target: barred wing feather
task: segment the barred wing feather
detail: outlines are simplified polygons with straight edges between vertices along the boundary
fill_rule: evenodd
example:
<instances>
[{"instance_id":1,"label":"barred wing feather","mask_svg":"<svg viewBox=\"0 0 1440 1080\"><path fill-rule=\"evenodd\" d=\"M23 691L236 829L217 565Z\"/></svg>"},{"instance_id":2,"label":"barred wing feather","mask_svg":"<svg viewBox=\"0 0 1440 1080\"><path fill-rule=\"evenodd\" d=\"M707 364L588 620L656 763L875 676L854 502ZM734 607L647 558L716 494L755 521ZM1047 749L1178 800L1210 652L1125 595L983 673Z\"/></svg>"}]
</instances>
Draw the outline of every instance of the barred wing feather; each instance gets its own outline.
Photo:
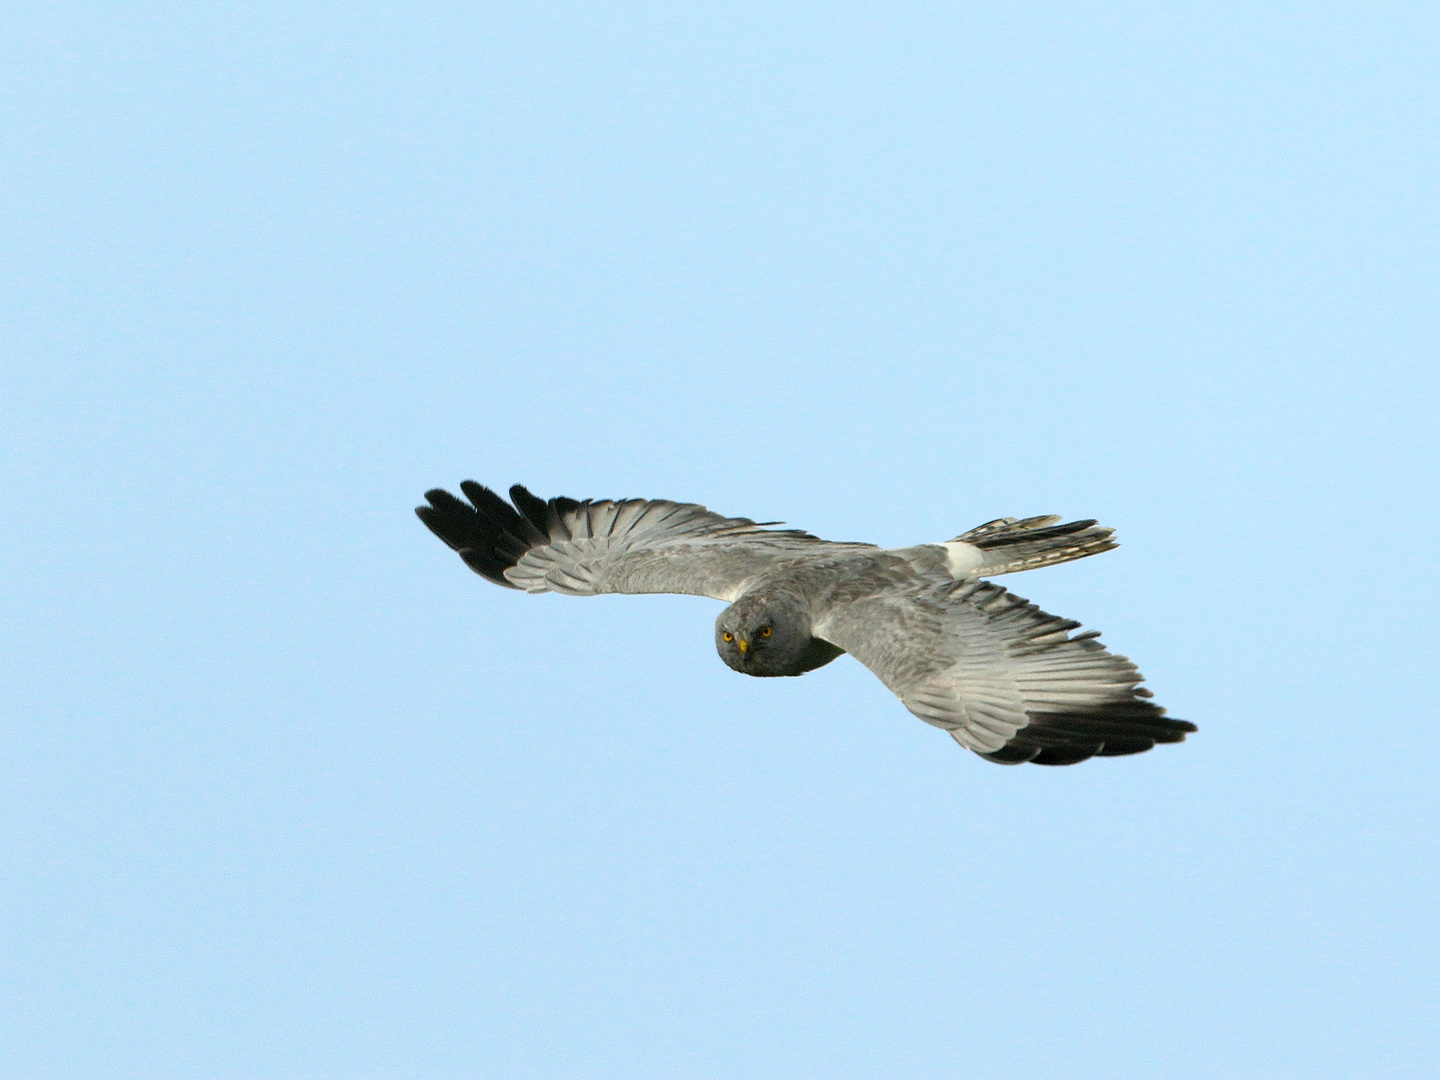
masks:
<instances>
[{"instance_id":1,"label":"barred wing feather","mask_svg":"<svg viewBox=\"0 0 1440 1080\"><path fill-rule=\"evenodd\" d=\"M924 587L903 594L883 593L835 609L816 632L865 663L920 719L948 731L959 744L997 763L1071 764L1095 755L1111 756L1144 752L1158 743L1180 742L1195 725L1168 718L1140 685L1143 676L1127 658L1107 652L1093 632L1071 636L1078 623L1050 615L992 583L976 581L952 587Z\"/></svg>"},{"instance_id":2,"label":"barred wing feather","mask_svg":"<svg viewBox=\"0 0 1440 1080\"><path fill-rule=\"evenodd\" d=\"M835 545L798 530L771 529L746 518L728 518L695 504L639 499L606 500L540 499L518 484L510 489L513 506L491 490L470 480L460 484L468 503L439 488L426 493L428 505L416 509L420 519L478 573L494 583L534 593L549 591L577 595L608 593L682 593L733 601L756 576L836 547L869 547L865 545Z\"/></svg>"}]
</instances>

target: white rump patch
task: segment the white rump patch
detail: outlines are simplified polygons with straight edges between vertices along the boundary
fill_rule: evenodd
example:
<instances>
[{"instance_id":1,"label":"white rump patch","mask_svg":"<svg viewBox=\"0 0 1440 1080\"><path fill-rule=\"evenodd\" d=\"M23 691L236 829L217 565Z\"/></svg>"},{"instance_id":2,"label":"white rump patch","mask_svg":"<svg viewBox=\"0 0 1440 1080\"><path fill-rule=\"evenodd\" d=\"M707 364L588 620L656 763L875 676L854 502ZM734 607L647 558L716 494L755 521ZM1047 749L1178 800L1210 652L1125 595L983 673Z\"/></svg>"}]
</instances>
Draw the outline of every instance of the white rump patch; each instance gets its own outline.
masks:
<instances>
[{"instance_id":1,"label":"white rump patch","mask_svg":"<svg viewBox=\"0 0 1440 1080\"><path fill-rule=\"evenodd\" d=\"M950 541L943 545L946 551L946 565L950 573L957 579L969 577L984 564L985 555L983 550L971 544L960 541Z\"/></svg>"}]
</instances>

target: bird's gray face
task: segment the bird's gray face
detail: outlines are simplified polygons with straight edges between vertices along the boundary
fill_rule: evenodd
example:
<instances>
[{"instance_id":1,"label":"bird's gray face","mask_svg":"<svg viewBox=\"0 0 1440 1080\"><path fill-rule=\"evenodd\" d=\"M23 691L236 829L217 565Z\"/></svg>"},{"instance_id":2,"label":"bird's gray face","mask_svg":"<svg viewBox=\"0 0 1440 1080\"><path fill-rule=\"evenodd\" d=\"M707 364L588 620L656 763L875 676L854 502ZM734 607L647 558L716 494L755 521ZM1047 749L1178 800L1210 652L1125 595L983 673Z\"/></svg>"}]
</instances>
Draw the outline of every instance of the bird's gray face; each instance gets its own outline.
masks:
<instances>
[{"instance_id":1,"label":"bird's gray face","mask_svg":"<svg viewBox=\"0 0 1440 1080\"><path fill-rule=\"evenodd\" d=\"M812 636L808 618L799 606L781 599L763 596L746 596L722 612L716 622L716 647L722 659L732 669L753 676L799 675L805 669L801 664L802 655Z\"/></svg>"}]
</instances>

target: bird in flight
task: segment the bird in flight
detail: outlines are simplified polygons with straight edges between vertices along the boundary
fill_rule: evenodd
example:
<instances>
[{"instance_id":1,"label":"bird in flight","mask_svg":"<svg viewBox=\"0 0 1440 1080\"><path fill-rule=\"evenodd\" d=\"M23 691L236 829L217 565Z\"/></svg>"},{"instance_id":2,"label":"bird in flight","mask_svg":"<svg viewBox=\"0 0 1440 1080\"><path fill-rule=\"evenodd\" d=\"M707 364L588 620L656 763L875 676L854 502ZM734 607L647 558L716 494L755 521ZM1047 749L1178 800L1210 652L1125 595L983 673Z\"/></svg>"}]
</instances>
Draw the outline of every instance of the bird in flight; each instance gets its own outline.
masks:
<instances>
[{"instance_id":1,"label":"bird in flight","mask_svg":"<svg viewBox=\"0 0 1440 1080\"><path fill-rule=\"evenodd\" d=\"M441 488L429 491L417 515L478 574L499 585L537 594L668 593L706 596L729 603L714 627L717 651L728 667L751 676L797 676L849 653L876 675L914 715L947 732L962 746L997 764L1069 765L1094 756L1130 755L1184 739L1196 726L1164 716L1129 659L1106 651L1094 631L1071 635L1079 623L1054 616L982 578L1037 568L1097 554L1117 546L1111 531L1089 520L1061 524L1059 516L996 519L942 543L887 550L871 544L829 542L808 533L716 514L699 505L662 500L542 500L518 484L510 489L511 504L483 485L464 481L465 502Z\"/></svg>"}]
</instances>

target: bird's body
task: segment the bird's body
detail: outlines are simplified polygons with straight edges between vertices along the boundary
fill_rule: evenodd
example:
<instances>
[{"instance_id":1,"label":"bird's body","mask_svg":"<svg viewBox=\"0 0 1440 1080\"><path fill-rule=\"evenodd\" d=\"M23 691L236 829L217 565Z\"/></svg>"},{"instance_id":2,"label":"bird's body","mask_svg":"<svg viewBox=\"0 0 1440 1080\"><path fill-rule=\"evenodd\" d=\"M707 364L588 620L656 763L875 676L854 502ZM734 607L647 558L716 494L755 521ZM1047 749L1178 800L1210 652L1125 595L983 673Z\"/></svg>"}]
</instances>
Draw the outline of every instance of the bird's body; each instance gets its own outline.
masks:
<instances>
[{"instance_id":1,"label":"bird's body","mask_svg":"<svg viewBox=\"0 0 1440 1080\"><path fill-rule=\"evenodd\" d=\"M510 490L514 507L480 484L464 482L468 504L439 489L426 493L430 505L416 509L422 520L479 574L506 587L573 594L668 592L707 596L730 602L716 622L716 649L728 667L752 676L799 676L849 652L874 672L915 715L947 731L962 745L997 763L1071 764L1089 757L1137 753L1159 742L1180 742L1194 725L1168 718L1151 700L1133 663L1102 648L1093 633L1070 636L1077 623L1049 615L981 578L1067 561L1114 548L1111 532L1090 520L1058 525L1059 517L995 520L943 543L890 550L859 543L832 543L799 531L771 529L744 518L725 518L700 506L663 501L539 499L518 485Z\"/></svg>"}]
</instances>

